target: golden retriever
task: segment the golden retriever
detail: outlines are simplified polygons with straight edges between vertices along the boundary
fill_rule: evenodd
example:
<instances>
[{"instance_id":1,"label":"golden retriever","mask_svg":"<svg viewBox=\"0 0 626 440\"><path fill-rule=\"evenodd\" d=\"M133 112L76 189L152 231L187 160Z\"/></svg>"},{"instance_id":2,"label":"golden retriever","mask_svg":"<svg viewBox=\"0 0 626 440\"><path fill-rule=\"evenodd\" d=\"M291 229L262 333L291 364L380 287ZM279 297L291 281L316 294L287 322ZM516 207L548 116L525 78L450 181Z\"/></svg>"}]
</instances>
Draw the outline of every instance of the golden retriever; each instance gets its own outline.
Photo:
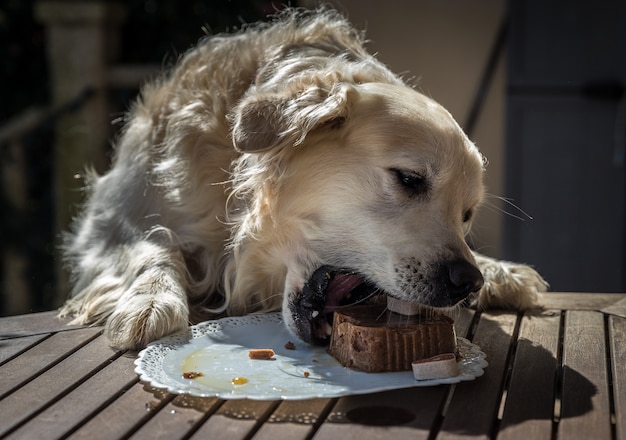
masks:
<instances>
[{"instance_id":1,"label":"golden retriever","mask_svg":"<svg viewBox=\"0 0 626 440\"><path fill-rule=\"evenodd\" d=\"M533 308L546 282L530 267L491 259L472 252L464 240L483 195L484 158L445 109L407 84L364 50L364 37L336 12L328 9L310 11L289 9L277 15L271 22L252 26L236 34L208 38L184 56L169 74L144 88L119 140L112 169L102 177L92 176L86 206L64 246L74 288L61 314L74 315L74 323L104 323L106 334L114 347L136 349L207 316L234 315L282 310L287 327L304 342L326 344L331 309L377 293L434 307L450 307L473 295L479 307Z\"/></svg>"}]
</instances>

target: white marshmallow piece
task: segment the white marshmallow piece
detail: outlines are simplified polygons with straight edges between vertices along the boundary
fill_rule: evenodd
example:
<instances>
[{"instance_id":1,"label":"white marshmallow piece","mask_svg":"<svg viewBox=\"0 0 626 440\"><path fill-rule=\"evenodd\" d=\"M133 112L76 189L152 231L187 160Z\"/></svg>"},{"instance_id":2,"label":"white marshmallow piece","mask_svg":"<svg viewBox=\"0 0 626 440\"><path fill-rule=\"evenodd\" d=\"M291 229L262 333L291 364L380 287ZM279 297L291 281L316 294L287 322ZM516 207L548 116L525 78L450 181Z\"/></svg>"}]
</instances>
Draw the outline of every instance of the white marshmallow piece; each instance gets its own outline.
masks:
<instances>
[{"instance_id":1,"label":"white marshmallow piece","mask_svg":"<svg viewBox=\"0 0 626 440\"><path fill-rule=\"evenodd\" d=\"M404 315L411 316L419 314L422 308L419 304L400 300L387 295L387 309L393 312Z\"/></svg>"},{"instance_id":2,"label":"white marshmallow piece","mask_svg":"<svg viewBox=\"0 0 626 440\"><path fill-rule=\"evenodd\" d=\"M453 353L446 353L432 357L412 362L412 366L414 377L417 381L440 379L457 376L460 372L456 359L456 355Z\"/></svg>"}]
</instances>

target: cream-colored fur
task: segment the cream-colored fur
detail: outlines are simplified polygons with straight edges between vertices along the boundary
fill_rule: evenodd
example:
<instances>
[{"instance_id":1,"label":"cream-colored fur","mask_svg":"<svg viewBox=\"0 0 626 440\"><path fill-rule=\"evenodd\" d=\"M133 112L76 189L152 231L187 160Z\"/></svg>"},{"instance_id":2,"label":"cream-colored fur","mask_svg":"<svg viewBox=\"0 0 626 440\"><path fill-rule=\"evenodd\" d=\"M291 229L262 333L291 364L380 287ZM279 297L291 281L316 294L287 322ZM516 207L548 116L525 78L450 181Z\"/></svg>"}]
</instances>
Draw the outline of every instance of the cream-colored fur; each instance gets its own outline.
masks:
<instances>
[{"instance_id":1,"label":"cream-colored fur","mask_svg":"<svg viewBox=\"0 0 626 440\"><path fill-rule=\"evenodd\" d=\"M288 10L269 23L253 26L235 35L211 37L189 52L167 76L145 87L118 142L114 164L107 174L90 179L88 202L64 248L75 288L61 313L74 316L74 323L103 323L114 347L137 349L194 321L225 313L233 315L283 309L286 323L294 332L301 321L294 309L302 299L303 287L317 266L328 265L351 269L394 297L435 305L450 305L441 278L450 261L462 261L465 268L478 264L486 281L477 298L477 305L526 309L537 305L537 296L547 285L530 267L501 262L473 253L465 243L472 215L483 198L483 158L446 110L405 83L364 50L362 36L330 9L311 12ZM483 281L474 279L476 289Z\"/></svg>"}]
</instances>

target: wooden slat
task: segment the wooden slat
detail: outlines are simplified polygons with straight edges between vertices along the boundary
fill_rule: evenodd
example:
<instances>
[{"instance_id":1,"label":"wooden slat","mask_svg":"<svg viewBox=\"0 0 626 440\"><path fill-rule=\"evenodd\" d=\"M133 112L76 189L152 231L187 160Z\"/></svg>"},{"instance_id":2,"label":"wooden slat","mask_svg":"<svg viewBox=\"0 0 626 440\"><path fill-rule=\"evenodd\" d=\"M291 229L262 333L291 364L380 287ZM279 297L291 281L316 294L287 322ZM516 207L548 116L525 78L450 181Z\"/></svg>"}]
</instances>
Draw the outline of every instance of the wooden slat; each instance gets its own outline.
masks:
<instances>
[{"instance_id":1,"label":"wooden slat","mask_svg":"<svg viewBox=\"0 0 626 440\"><path fill-rule=\"evenodd\" d=\"M616 303L622 299L626 298L626 294L608 293L568 293L548 292L543 295L541 303L546 309L575 310L598 310Z\"/></svg>"},{"instance_id":2,"label":"wooden slat","mask_svg":"<svg viewBox=\"0 0 626 440\"><path fill-rule=\"evenodd\" d=\"M600 311L606 314L614 315L619 316L626 319L626 297L619 301L612 304L599 310Z\"/></svg>"},{"instance_id":3,"label":"wooden slat","mask_svg":"<svg viewBox=\"0 0 626 440\"><path fill-rule=\"evenodd\" d=\"M483 313L480 320L473 340L486 354L489 365L485 370L485 374L473 381L461 383L456 385L453 396L440 429L438 439L446 439L465 438L469 436L486 439L490 437L490 432L499 408L501 398L500 393L506 369L507 357L517 317L514 313Z\"/></svg>"},{"instance_id":4,"label":"wooden slat","mask_svg":"<svg viewBox=\"0 0 626 440\"><path fill-rule=\"evenodd\" d=\"M38 335L18 338L10 339L0 340L0 365L1 365L39 342L49 336L49 334ZM0 377L2 377L2 373L0 371Z\"/></svg>"},{"instance_id":5,"label":"wooden slat","mask_svg":"<svg viewBox=\"0 0 626 440\"><path fill-rule=\"evenodd\" d=\"M197 425L201 423L204 419L214 413L223 402L216 398L198 398L191 396L183 395L179 395L170 401L151 418L134 434L132 438L157 440L160 439L167 440L171 439L182 438L191 430L195 430Z\"/></svg>"},{"instance_id":6,"label":"wooden slat","mask_svg":"<svg viewBox=\"0 0 626 440\"><path fill-rule=\"evenodd\" d=\"M221 439L230 440L234 440L247 438L259 428L271 414L280 402L272 401L235 400L227 400L214 415L209 418L191 438L194 439L206 439L217 440Z\"/></svg>"},{"instance_id":7,"label":"wooden slat","mask_svg":"<svg viewBox=\"0 0 626 440\"><path fill-rule=\"evenodd\" d=\"M507 440L519 439L523 440L534 439L532 440L551 439L554 410L555 382L557 370L557 359L559 339L560 314L548 313L538 317L524 317L521 324L519 337L517 343L516 355L506 400L498 439Z\"/></svg>"},{"instance_id":8,"label":"wooden slat","mask_svg":"<svg viewBox=\"0 0 626 440\"><path fill-rule=\"evenodd\" d=\"M428 438L429 433L439 414L440 409L447 394L448 386L437 386L435 387L417 387L371 394L344 397L340 399L316 434L314 439L319 440L340 438L344 440L365 438L372 439L405 438L409 435L415 439Z\"/></svg>"},{"instance_id":9,"label":"wooden slat","mask_svg":"<svg viewBox=\"0 0 626 440\"><path fill-rule=\"evenodd\" d=\"M558 430L558 438L563 439L582 438L597 439L611 439L610 410L608 391L605 338L604 329L604 319L602 314L597 312L573 311L567 311L565 318L565 328L563 354L563 375L561 415Z\"/></svg>"},{"instance_id":10,"label":"wooden slat","mask_svg":"<svg viewBox=\"0 0 626 440\"><path fill-rule=\"evenodd\" d=\"M0 340L17 337L25 336L29 336L34 334L49 333L60 331L64 331L81 327L79 326L68 326L69 319L57 319L58 311L44 312L6 317L0 318Z\"/></svg>"},{"instance_id":11,"label":"wooden slat","mask_svg":"<svg viewBox=\"0 0 626 440\"><path fill-rule=\"evenodd\" d=\"M0 382L0 397L4 396L7 392L43 371L66 356L78 346L86 343L102 331L96 328L88 328L70 332L66 332L54 335L0 367L0 375L3 379ZM19 343L23 338L17 340L9 340L8 344Z\"/></svg>"},{"instance_id":12,"label":"wooden slat","mask_svg":"<svg viewBox=\"0 0 626 440\"><path fill-rule=\"evenodd\" d=\"M104 337L100 337L23 386L0 401L0 435L6 433L30 418L64 393L76 383L89 376L94 369L100 366L115 354L108 346L108 342Z\"/></svg>"},{"instance_id":13,"label":"wooden slat","mask_svg":"<svg viewBox=\"0 0 626 440\"><path fill-rule=\"evenodd\" d=\"M101 407L117 395L137 381L137 377L133 372L133 358L123 356L117 359L83 383L62 399L54 404L16 431L11 434L11 438L28 440L38 438L59 438L67 433Z\"/></svg>"},{"instance_id":14,"label":"wooden slat","mask_svg":"<svg viewBox=\"0 0 626 440\"><path fill-rule=\"evenodd\" d=\"M626 319L619 317L609 317L609 333L611 344L611 359L613 386L613 394L615 411L616 429L616 439L626 440Z\"/></svg>"},{"instance_id":15,"label":"wooden slat","mask_svg":"<svg viewBox=\"0 0 626 440\"><path fill-rule=\"evenodd\" d=\"M302 401L285 401L280 404L267 421L254 436L255 440L270 440L287 439L292 440L309 438L317 424L326 413L334 404L334 400L322 398Z\"/></svg>"},{"instance_id":16,"label":"wooden slat","mask_svg":"<svg viewBox=\"0 0 626 440\"><path fill-rule=\"evenodd\" d=\"M128 434L134 431L148 420L171 400L173 396L156 391L141 383L137 383L95 415L68 438L72 440L91 440L99 438L115 439L120 438L126 438Z\"/></svg>"}]
</instances>

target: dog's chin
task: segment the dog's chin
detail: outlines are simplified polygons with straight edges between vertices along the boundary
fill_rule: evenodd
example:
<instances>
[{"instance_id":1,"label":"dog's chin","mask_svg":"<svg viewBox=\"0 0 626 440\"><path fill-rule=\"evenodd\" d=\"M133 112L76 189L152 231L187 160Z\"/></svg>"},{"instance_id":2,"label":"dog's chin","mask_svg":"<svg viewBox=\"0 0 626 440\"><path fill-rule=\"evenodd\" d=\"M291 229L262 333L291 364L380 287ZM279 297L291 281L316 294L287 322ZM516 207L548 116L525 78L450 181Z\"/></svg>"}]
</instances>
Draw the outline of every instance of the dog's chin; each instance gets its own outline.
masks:
<instances>
[{"instance_id":1,"label":"dog's chin","mask_svg":"<svg viewBox=\"0 0 626 440\"><path fill-rule=\"evenodd\" d=\"M317 345L324 345L328 344L332 328L333 313L336 309L350 305L369 303L384 292L357 272L351 270L329 266L322 266L315 270L303 287L300 295L289 303L288 307L293 325L292 329L299 338L305 342Z\"/></svg>"}]
</instances>

